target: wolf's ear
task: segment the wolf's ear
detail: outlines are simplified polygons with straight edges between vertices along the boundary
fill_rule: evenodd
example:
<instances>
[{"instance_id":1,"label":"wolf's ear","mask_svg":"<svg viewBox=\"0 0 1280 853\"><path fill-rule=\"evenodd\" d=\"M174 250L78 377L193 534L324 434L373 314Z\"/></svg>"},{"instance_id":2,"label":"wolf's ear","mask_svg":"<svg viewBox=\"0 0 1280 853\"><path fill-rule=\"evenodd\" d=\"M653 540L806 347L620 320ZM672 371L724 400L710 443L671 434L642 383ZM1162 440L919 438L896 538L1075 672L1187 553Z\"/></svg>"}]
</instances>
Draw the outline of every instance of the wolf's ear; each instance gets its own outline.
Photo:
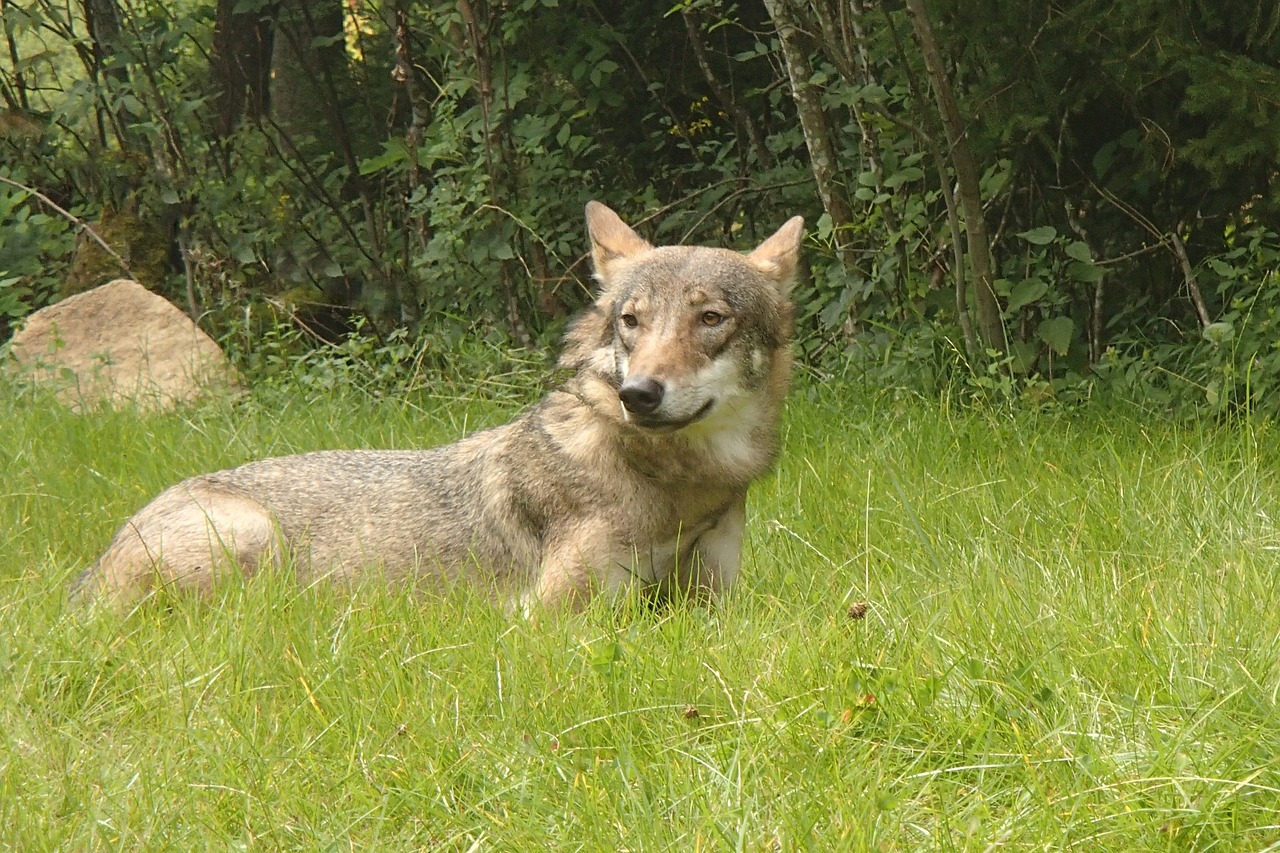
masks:
<instances>
[{"instance_id":1,"label":"wolf's ear","mask_svg":"<svg viewBox=\"0 0 1280 853\"><path fill-rule=\"evenodd\" d=\"M799 259L800 246L804 231L804 221L802 217L796 216L789 220L776 232L748 254L748 260L764 273L778 282L784 294L789 291Z\"/></svg>"},{"instance_id":2,"label":"wolf's ear","mask_svg":"<svg viewBox=\"0 0 1280 853\"><path fill-rule=\"evenodd\" d=\"M606 285L611 276L611 265L649 250L653 247L622 221L614 211L599 202L589 201L585 209L586 223L592 246L592 257L596 278Z\"/></svg>"}]
</instances>

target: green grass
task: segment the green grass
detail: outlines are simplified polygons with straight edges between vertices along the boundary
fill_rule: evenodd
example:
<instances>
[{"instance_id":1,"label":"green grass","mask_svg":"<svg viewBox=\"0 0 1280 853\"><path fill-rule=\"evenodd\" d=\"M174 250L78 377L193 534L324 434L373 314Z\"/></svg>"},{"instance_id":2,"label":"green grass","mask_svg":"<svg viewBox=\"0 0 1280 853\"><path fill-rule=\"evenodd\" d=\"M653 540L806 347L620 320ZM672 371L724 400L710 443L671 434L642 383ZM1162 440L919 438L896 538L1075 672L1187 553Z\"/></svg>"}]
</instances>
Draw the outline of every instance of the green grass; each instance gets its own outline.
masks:
<instances>
[{"instance_id":1,"label":"green grass","mask_svg":"<svg viewBox=\"0 0 1280 853\"><path fill-rule=\"evenodd\" d=\"M65 607L65 588L134 509L177 478L264 455L327 447L428 445L510 416L514 403L485 401L486 388L468 399L377 402L352 394L311 401L301 392L147 418L117 411L76 417L37 397L0 388L0 633L0 845L7 849L588 850L1249 850L1280 849L1280 520L1278 435L1267 424L1189 427L1114 409L1064 413L964 411L929 402L799 391L792 397L779 469L753 490L744 573L730 598L715 609L594 606L584 614L525 623L461 589L423 598L368 585L353 591L298 588L277 575L226 588L214 600L85 617Z\"/></svg>"}]
</instances>

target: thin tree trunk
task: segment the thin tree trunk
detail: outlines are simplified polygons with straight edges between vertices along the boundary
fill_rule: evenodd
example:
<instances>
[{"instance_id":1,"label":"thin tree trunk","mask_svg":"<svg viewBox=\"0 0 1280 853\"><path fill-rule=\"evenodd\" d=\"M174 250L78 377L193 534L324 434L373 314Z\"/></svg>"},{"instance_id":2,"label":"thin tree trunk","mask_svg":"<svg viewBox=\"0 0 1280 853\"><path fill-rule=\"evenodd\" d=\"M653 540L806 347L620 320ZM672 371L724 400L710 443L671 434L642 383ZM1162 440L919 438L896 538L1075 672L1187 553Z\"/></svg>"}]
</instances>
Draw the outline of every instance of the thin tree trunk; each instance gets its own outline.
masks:
<instances>
[{"instance_id":1,"label":"thin tree trunk","mask_svg":"<svg viewBox=\"0 0 1280 853\"><path fill-rule=\"evenodd\" d=\"M949 147L951 163L955 173L960 207L963 213L969 262L975 279L974 293L979 333L984 345L1001 355L1007 350L1007 342L997 297L994 288L994 266L981 198L978 171L945 66L922 0L906 0L906 8L912 21L914 33L922 53Z\"/></svg>"},{"instance_id":2,"label":"thin tree trunk","mask_svg":"<svg viewBox=\"0 0 1280 853\"><path fill-rule=\"evenodd\" d=\"M840 173L830 125L821 104L821 92L811 81L813 74L789 0L765 0L765 5L779 38L793 96L809 155L811 167L824 208L831 220L838 255L844 269L849 270L853 267L849 233L853 218Z\"/></svg>"},{"instance_id":3,"label":"thin tree trunk","mask_svg":"<svg viewBox=\"0 0 1280 853\"><path fill-rule=\"evenodd\" d=\"M494 50L489 39L504 9L483 0L456 0L463 27L455 30L455 40L463 56L469 56L475 71L476 92L483 119L485 165L489 178L489 204L485 206L497 232L501 234L508 198L517 198L521 189L516 183L517 169L512 165L508 123L510 103L499 103L499 96L505 99L508 95L502 83L506 78L501 41ZM518 283L522 274L513 258L498 259L500 289L504 299L509 331L516 340L526 344L532 341L522 310ZM511 245L512 252L519 256L519 245Z\"/></svg>"},{"instance_id":4,"label":"thin tree trunk","mask_svg":"<svg viewBox=\"0 0 1280 853\"><path fill-rule=\"evenodd\" d=\"M27 85L21 68L20 55L13 28L5 27L5 33L7 50L13 77L12 87L0 77L0 82L3 86L4 99L9 110L27 112L30 108L27 93ZM0 18L5 18L9 0L0 0Z\"/></svg>"},{"instance_id":5,"label":"thin tree trunk","mask_svg":"<svg viewBox=\"0 0 1280 853\"><path fill-rule=\"evenodd\" d=\"M1169 242L1181 268L1187 288L1203 330L1211 325L1212 321L1198 286L1196 276L1185 247L1177 232L1173 231L1168 236Z\"/></svg>"},{"instance_id":6,"label":"thin tree trunk","mask_svg":"<svg viewBox=\"0 0 1280 853\"><path fill-rule=\"evenodd\" d=\"M91 44L91 58L88 69L91 78L100 85L108 80L117 91L128 85L128 67L120 58L121 12L115 0L83 0L83 10ZM117 92L101 92L99 96L104 108L99 110L99 118L105 112L111 123L112 132L121 148L126 150L130 148L129 120L123 105L124 99L115 96ZM100 143L106 145L106 134L99 124Z\"/></svg>"},{"instance_id":7,"label":"thin tree trunk","mask_svg":"<svg viewBox=\"0 0 1280 853\"><path fill-rule=\"evenodd\" d=\"M269 114L271 69L277 2L265 2L251 11L235 12L240 0L217 0L210 63L217 90L213 100L215 115L215 131L220 138L229 135L244 117L256 122Z\"/></svg>"},{"instance_id":8,"label":"thin tree trunk","mask_svg":"<svg viewBox=\"0 0 1280 853\"><path fill-rule=\"evenodd\" d=\"M1104 306L1105 286L1105 274L1100 273L1093 289L1089 317L1089 354L1090 364L1097 364L1101 359L1103 348L1102 338L1103 322L1102 314ZM1096 258L1088 233L1071 203L1067 202L1065 206L1065 213L1069 226L1079 239L1089 250L1090 262L1094 262Z\"/></svg>"},{"instance_id":9,"label":"thin tree trunk","mask_svg":"<svg viewBox=\"0 0 1280 853\"><path fill-rule=\"evenodd\" d=\"M391 4L395 24L396 62L392 74L393 80L403 87L410 115L410 119L405 136L405 145L409 163L407 196L413 196L419 188L421 177L418 153L425 131L431 120L432 104L423 89L414 57L408 5L412 0L394 0ZM414 217L415 228L404 227L404 255L401 262L404 269L409 269L413 252L425 250L429 237L426 218L420 214ZM408 293L406 276L396 276L393 283L400 313L400 322L404 324L417 322L420 313L417 295ZM416 231L417 245L411 244L412 231Z\"/></svg>"},{"instance_id":10,"label":"thin tree trunk","mask_svg":"<svg viewBox=\"0 0 1280 853\"><path fill-rule=\"evenodd\" d=\"M719 79L712 65L702 40L701 23L700 17L694 9L686 8L681 13L694 54L704 78L716 99L724 110L731 115L739 129L746 133L757 161L764 169L772 168L773 160L761 131L746 109L735 99L730 91Z\"/></svg>"},{"instance_id":11,"label":"thin tree trunk","mask_svg":"<svg viewBox=\"0 0 1280 853\"><path fill-rule=\"evenodd\" d=\"M851 86L869 87L879 82L874 75L866 51L866 39L860 21L862 10L860 0L847 0L847 5L840 20L839 29L831 9L815 3L828 53ZM867 111L856 105L851 111L859 129L866 165L874 179L877 193L889 192L884 185L885 172L878 129L868 119ZM896 277L899 315L905 320L908 312L907 278L910 267L905 241L899 238L894 241L893 249L899 264ZM890 234L902 234L901 223L892 205L882 205L879 211ZM961 320L963 326L968 323L967 313Z\"/></svg>"},{"instance_id":12,"label":"thin tree trunk","mask_svg":"<svg viewBox=\"0 0 1280 853\"><path fill-rule=\"evenodd\" d=\"M964 272L964 255L962 247L963 236L955 196L947 170L945 159L935 145L930 145L929 149L938 174L947 212L947 220L953 257L952 264L954 296L958 321L964 340L967 355L971 362L979 356L979 349L968 307L967 290L967 279Z\"/></svg>"}]
</instances>

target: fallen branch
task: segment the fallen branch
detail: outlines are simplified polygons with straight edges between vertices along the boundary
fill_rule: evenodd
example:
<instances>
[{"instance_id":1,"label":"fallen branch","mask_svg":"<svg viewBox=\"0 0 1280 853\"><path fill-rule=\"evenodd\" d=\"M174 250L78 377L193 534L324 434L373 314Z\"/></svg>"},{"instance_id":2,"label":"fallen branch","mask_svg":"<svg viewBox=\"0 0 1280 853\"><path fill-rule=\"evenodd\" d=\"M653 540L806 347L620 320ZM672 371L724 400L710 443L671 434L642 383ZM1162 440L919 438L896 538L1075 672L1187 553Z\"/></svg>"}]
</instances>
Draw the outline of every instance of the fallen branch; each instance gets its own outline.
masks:
<instances>
[{"instance_id":1,"label":"fallen branch","mask_svg":"<svg viewBox=\"0 0 1280 853\"><path fill-rule=\"evenodd\" d=\"M1168 235L1169 243L1179 263L1194 306L1201 323L1202 329L1207 328L1212 322L1199 289L1193 268L1189 260L1184 244L1175 231Z\"/></svg>"}]
</instances>

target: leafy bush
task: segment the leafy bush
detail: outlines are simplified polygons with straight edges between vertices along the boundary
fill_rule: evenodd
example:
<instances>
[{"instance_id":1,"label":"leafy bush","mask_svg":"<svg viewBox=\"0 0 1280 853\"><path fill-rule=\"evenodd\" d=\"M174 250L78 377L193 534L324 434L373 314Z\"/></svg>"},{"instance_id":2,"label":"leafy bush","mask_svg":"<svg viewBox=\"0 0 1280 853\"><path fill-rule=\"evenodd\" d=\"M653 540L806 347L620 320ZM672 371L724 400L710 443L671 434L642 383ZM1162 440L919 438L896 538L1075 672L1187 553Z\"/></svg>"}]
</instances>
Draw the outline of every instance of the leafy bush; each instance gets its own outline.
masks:
<instances>
[{"instance_id":1,"label":"leafy bush","mask_svg":"<svg viewBox=\"0 0 1280 853\"><path fill-rule=\"evenodd\" d=\"M796 290L800 348L808 365L830 375L1011 399L1087 397L1090 382L1176 407L1269 407L1273 353L1266 345L1274 278L1269 237L1249 249L1251 224L1274 219L1280 112L1267 106L1276 81L1276 20L1258 9L1188 8L1173 16L1152 0L1075 4L1068 15L1043 2L987 9L978 17L951 0L929 2L944 62L931 68L903 5L682 1L662 10L618 1L526 0L505 4L312 4L306 16L286 4L243 2L196 8L150 0L94 2L118 13L118 30L46 0L1 8L14 67L0 68L0 145L14 120L40 138L10 157L31 184L89 220L104 210L134 210L175 240L151 286L193 308L216 334L267 338L237 344L250 372L275 375L253 359L291 358L305 349L259 319L307 304L363 320L364 354L386 365L392 340L435 341L454 351L467 336L546 348L592 289L580 212L588 197L607 201L656 243L698 242L748 248L796 212L809 220L808 274ZM73 242L66 222L7 189L0 220L7 228L0 278L0 318L19 316L47 299ZM963 183L934 93L951 88L975 163ZM1187 297L1185 267L1196 270L1212 319L1205 322ZM992 296L977 282L978 266L991 269Z\"/></svg>"},{"instance_id":2,"label":"leafy bush","mask_svg":"<svg viewBox=\"0 0 1280 853\"><path fill-rule=\"evenodd\" d=\"M12 184L0 181L0 234L4 235L0 245L0 340L6 338L9 327L33 310L43 307L58 289L76 240L65 218L42 212L34 203L30 193ZM11 174L0 168L0 178L9 178Z\"/></svg>"},{"instance_id":3,"label":"leafy bush","mask_svg":"<svg viewBox=\"0 0 1280 853\"><path fill-rule=\"evenodd\" d=\"M1255 224L1245 230L1227 234L1228 252L1208 259L1194 271L1201 288L1214 296L1215 320L1197 331L1179 329L1179 339L1132 339L1120 341L1095 370L1105 385L1127 396L1144 398L1173 411L1227 414L1258 412L1276 416L1280 409L1280 311L1280 235Z\"/></svg>"}]
</instances>

